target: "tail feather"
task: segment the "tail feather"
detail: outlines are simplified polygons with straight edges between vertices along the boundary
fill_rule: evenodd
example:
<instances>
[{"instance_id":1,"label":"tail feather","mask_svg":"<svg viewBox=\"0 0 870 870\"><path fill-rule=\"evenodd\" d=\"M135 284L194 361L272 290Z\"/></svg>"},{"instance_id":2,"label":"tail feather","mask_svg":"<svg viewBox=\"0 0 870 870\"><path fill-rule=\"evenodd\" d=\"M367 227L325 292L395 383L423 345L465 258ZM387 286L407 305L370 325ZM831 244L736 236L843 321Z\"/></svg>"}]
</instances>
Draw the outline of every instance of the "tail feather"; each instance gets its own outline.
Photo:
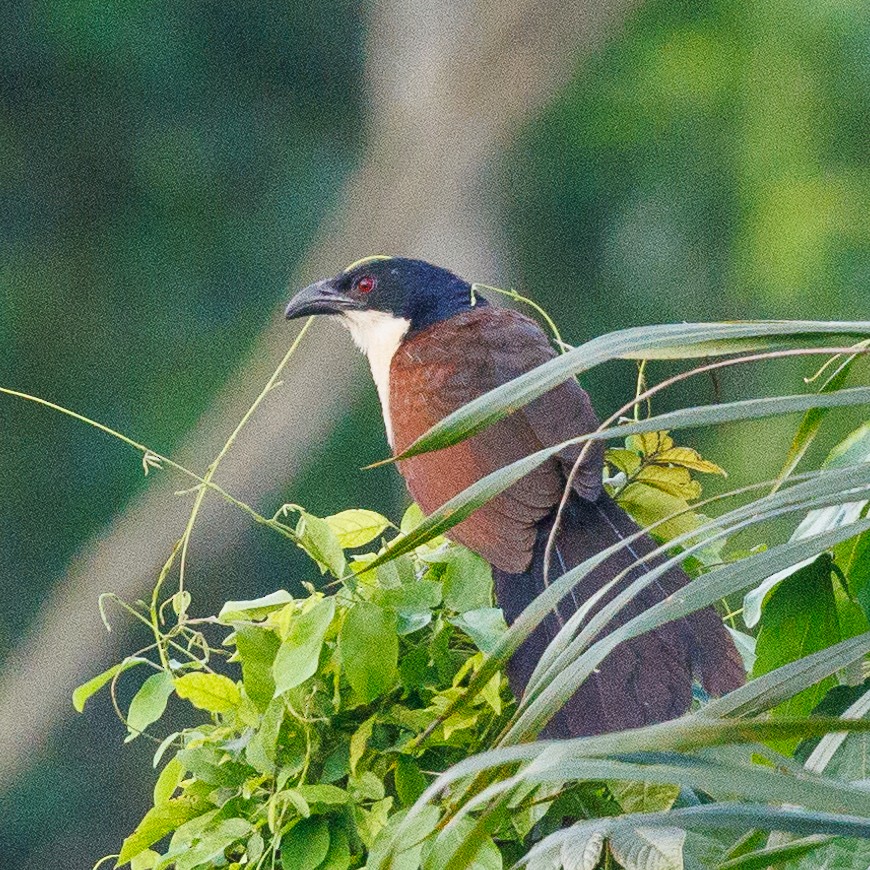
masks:
<instances>
[{"instance_id":1,"label":"tail feather","mask_svg":"<svg viewBox=\"0 0 870 870\"><path fill-rule=\"evenodd\" d=\"M550 722L544 734L550 737L568 737L604 733L665 721L684 714L692 702L692 684L696 677L710 694L720 695L744 683L744 670L738 652L716 611L709 607L618 645ZM513 692L521 696L545 648L579 606L620 572L639 562L594 608L592 614L643 573L663 560L649 556L657 545L644 534L611 556L584 578L515 653L507 669ZM549 575L554 578L640 530L636 524L605 494L594 504L573 496L563 513ZM509 574L494 568L497 600L510 623L544 588L544 553L553 520L540 527L530 567L523 574ZM672 568L636 596L606 627L605 634L682 588L690 579L680 568Z\"/></svg>"}]
</instances>

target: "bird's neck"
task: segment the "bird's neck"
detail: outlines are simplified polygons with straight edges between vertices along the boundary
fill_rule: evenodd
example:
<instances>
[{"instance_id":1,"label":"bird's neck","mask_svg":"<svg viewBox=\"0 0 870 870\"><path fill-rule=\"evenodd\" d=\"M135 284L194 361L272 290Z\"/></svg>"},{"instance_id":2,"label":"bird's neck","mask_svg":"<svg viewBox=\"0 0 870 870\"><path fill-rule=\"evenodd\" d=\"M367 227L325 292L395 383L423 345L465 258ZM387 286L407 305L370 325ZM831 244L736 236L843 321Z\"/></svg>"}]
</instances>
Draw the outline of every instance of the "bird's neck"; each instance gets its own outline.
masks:
<instances>
[{"instance_id":1,"label":"bird's neck","mask_svg":"<svg viewBox=\"0 0 870 870\"><path fill-rule=\"evenodd\" d=\"M394 354L398 349L411 326L410 321L384 312L368 311L347 311L341 318L350 332L355 343L367 356L382 408L388 442L393 446L393 434L391 422L389 402L390 394L390 368Z\"/></svg>"}]
</instances>

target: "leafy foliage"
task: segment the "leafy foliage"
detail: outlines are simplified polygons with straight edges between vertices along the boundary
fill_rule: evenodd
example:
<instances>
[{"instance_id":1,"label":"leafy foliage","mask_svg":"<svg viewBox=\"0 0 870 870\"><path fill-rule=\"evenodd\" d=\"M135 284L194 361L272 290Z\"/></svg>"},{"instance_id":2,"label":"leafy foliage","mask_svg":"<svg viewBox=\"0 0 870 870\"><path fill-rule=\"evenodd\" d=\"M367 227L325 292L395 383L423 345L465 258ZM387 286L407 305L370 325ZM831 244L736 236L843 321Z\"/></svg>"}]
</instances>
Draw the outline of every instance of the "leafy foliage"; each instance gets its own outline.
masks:
<instances>
[{"instance_id":1,"label":"leafy foliage","mask_svg":"<svg viewBox=\"0 0 870 870\"><path fill-rule=\"evenodd\" d=\"M374 554L356 553L349 564L358 573L345 575L345 548L368 544L392 524L372 511L349 511L321 519L295 507L300 516L294 530L300 544L320 568L345 579L334 596L316 592L297 600L282 591L251 601L228 602L214 621L227 630L223 641L242 677L234 680L196 658L158 670L144 680L125 714L131 740L158 721L172 693L208 715L210 720L173 735L160 746L154 764L164 763L154 791L154 805L123 845L118 860L141 870L171 866L184 870L217 866L222 858L251 866L340 870L359 865L382 833L428 787L433 775L487 742L513 705L505 679L497 672L469 709L439 721L506 626L492 605L490 567L476 556L440 538L410 554L373 570L365 569ZM78 706L137 661L113 667L76 691ZM412 506L402 524L407 529L420 512ZM163 854L151 847L172 834ZM427 728L438 725L423 745L418 739ZM489 853L502 861L493 844Z\"/></svg>"},{"instance_id":2,"label":"leafy foliage","mask_svg":"<svg viewBox=\"0 0 870 870\"><path fill-rule=\"evenodd\" d=\"M508 632L500 611L492 606L491 576L486 562L437 536L388 561L377 561L378 552L346 552L373 544L391 525L386 518L362 509L320 519L292 504L275 516L297 516L291 533L319 569L340 581L333 596L314 590L300 600L281 590L256 600L228 602L213 621L227 630L222 642L241 672L240 679L213 671L206 657L172 662L145 679L127 711L128 741L158 721L172 693L209 715L209 721L171 735L159 747L154 764L164 764L154 788L154 805L124 843L117 861L139 870L201 870L221 866L347 870L353 866L495 870L523 857L532 867L596 867L605 860L631 870L680 868L697 845L683 816L683 789L740 794L750 801L785 799L790 783L743 758L701 748L760 737L790 751L804 734L828 731L825 722L797 724L837 680L815 674L793 685L789 700L775 707L775 692L760 704L783 718L781 729L765 725L740 735L730 725L710 720L713 736L681 736L679 720L658 751L636 731L639 754L619 735L581 740L553 756L533 750L527 762L537 775L487 785L470 772L440 783L438 772L462 769L466 756L491 745L515 708L501 670L496 669L473 697L468 689L498 654ZM606 454L611 492L629 509L641 511L666 546L703 548L708 519L690 506L702 493L693 473L725 474L722 469L660 431L632 437ZM822 555L779 586L764 607L756 673L793 680L793 663L839 642L843 632L813 633L811 645L801 642L821 612L836 620L830 556ZM730 868L759 866L767 857L807 861L817 849L851 849L852 841L812 835L806 841L773 840L752 851L718 854ZM833 794L817 781L818 796L800 788L794 801L803 807L801 825L823 831ZM144 658L125 660L76 690L77 707L95 692ZM424 518L412 505L390 544L380 541L381 560ZM697 758L688 768L658 755L668 746ZM503 811L476 816L485 796L504 795ZM753 819L761 827L785 824L760 806ZM767 634L794 639L793 646L765 642ZM482 762L479 771L503 769L505 761ZM469 800L445 829L438 822ZM861 747L865 735L854 734L845 745ZM792 618L808 626L802 632L782 621ZM431 801L436 794L451 795L443 807ZM823 593L800 578L811 573ZM710 570L703 559L695 559L695 571ZM184 617L190 633L202 621ZM674 507L689 522L674 524Z\"/></svg>"},{"instance_id":3,"label":"leafy foliage","mask_svg":"<svg viewBox=\"0 0 870 870\"><path fill-rule=\"evenodd\" d=\"M116 857L136 870L281 867L452 870L499 868L509 861L537 868L574 868L616 862L628 870L681 870L686 862L760 866L766 859L803 860L818 848L859 855L856 838L870 838L870 798L863 787L825 769L838 751L847 770L869 727L864 696L840 717L805 715L833 684L862 674L870 639L862 604L870 477L862 427L834 450L824 468L795 475L789 466L769 491L710 519L697 509L741 491L695 503L702 491L695 473L724 475L722 468L674 441L663 422L676 429L866 402L868 388L835 388L821 394L747 399L639 419L638 409L661 389L697 373L781 355L826 353L819 347L777 350L708 363L642 391L595 432L574 439L578 444L624 436L624 446L607 451L609 489L659 540L662 559L607 600L608 587L592 595L552 640L515 707L502 672L507 659L551 609L610 552L591 557L558 578L508 628L493 602L489 569L481 559L446 541L440 534L551 455L552 447L491 473L425 518L412 506L389 541L380 538L392 524L368 510L319 517L288 503L268 520L211 482L216 468L293 353L294 345L203 478L160 456L161 464L198 480L196 504L183 535L161 572L150 603L116 603L152 628L155 643L76 690L76 707L105 685L146 659L155 672L142 683L125 716L130 740L158 721L173 694L209 715L209 721L168 736L156 751L155 766L173 749L154 786L154 804ZM753 587L762 611L758 638L736 634L755 657L755 681L672 722L626 732L550 743L533 738L617 644ZM308 595L298 600L281 590L256 600L228 602L216 618L192 618L184 578L185 553L199 507L211 490L307 552L334 595L308 584ZM562 375L634 351L692 356L738 350L748 337L762 348L833 332L866 332L864 324L751 324L659 329L660 343L627 332L604 337L559 356ZM416 450L458 440L517 405L496 390L420 440ZM674 562L683 562L695 582L610 631L607 621ZM791 540L745 551L728 547L730 535L779 516L804 516ZM823 738L804 765L782 754L811 736ZM525 377L525 401L554 373L550 363ZM162 587L179 553L179 590L162 600ZM214 665L229 650L242 675ZM148 448L67 410L147 454ZM866 344L827 352L863 354ZM607 428L633 406L635 418Z\"/></svg>"}]
</instances>

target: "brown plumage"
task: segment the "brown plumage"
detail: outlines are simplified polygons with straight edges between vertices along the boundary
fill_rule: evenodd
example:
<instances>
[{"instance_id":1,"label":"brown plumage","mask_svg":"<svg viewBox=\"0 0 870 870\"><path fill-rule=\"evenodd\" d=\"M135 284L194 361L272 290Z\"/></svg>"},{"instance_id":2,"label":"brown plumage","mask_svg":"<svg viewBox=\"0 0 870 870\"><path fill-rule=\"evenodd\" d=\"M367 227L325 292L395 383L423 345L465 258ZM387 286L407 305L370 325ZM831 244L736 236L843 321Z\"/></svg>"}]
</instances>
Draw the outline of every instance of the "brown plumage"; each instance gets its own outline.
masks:
<instances>
[{"instance_id":1,"label":"brown plumage","mask_svg":"<svg viewBox=\"0 0 870 870\"><path fill-rule=\"evenodd\" d=\"M712 607L618 646L547 727L549 736L572 736L617 730L669 719L684 713L691 703L693 675L713 694L719 695L743 683L744 671L733 642ZM482 307L463 312L410 334L399 346L390 366L390 416L397 455L437 422L472 399L552 358L555 354L538 324L511 310ZM597 428L598 422L586 392L572 379L465 441L445 449L412 457L399 464L411 494L425 512L430 512L485 475L535 451ZM544 548L566 480L581 448L575 446L550 459L447 533L492 563L498 602L510 622L544 589L543 562ZM639 529L602 490L602 446L596 445L586 456L558 531L551 576L556 576ZM615 575L652 551L654 542L644 536L590 573L516 653L508 669L514 693L521 694L544 648L576 607ZM608 628L621 624L680 588L690 579L680 569L673 569L634 599ZM643 567L634 569L622 586L634 580Z\"/></svg>"}]
</instances>

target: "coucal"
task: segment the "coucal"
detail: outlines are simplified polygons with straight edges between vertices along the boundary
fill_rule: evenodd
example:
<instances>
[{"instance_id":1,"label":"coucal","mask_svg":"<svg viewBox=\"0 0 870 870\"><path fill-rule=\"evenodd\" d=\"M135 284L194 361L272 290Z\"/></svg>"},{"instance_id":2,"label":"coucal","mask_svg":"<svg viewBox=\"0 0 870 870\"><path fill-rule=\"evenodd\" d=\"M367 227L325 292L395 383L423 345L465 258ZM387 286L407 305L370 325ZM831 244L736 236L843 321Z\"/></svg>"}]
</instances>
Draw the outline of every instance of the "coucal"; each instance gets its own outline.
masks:
<instances>
[{"instance_id":1,"label":"coucal","mask_svg":"<svg viewBox=\"0 0 870 870\"><path fill-rule=\"evenodd\" d=\"M433 425L468 402L556 356L540 326L514 310L493 307L463 279L445 269L414 259L374 257L356 262L335 277L316 282L295 295L286 309L288 319L316 314L336 315L368 358L381 403L389 444L397 455ZM707 608L619 645L551 721L545 733L552 737L578 736L620 730L675 718L690 708L694 677L714 696L743 684L744 672L738 652L714 608ZM568 476L581 450L576 445L551 458L447 532L492 565L497 601L509 623L545 588L544 550ZM488 473L539 450L596 429L599 423L586 392L572 378L477 434L453 446L400 461L399 468L414 499L427 514ZM599 441L584 458L556 535L550 575L555 577L639 530L635 523L602 489L603 447ZM547 644L582 601L640 559L622 586L653 564L653 540L642 536L598 566L542 623L514 655L507 668L513 693L520 696ZM675 567L623 608L609 630L682 587L690 578Z\"/></svg>"}]
</instances>

